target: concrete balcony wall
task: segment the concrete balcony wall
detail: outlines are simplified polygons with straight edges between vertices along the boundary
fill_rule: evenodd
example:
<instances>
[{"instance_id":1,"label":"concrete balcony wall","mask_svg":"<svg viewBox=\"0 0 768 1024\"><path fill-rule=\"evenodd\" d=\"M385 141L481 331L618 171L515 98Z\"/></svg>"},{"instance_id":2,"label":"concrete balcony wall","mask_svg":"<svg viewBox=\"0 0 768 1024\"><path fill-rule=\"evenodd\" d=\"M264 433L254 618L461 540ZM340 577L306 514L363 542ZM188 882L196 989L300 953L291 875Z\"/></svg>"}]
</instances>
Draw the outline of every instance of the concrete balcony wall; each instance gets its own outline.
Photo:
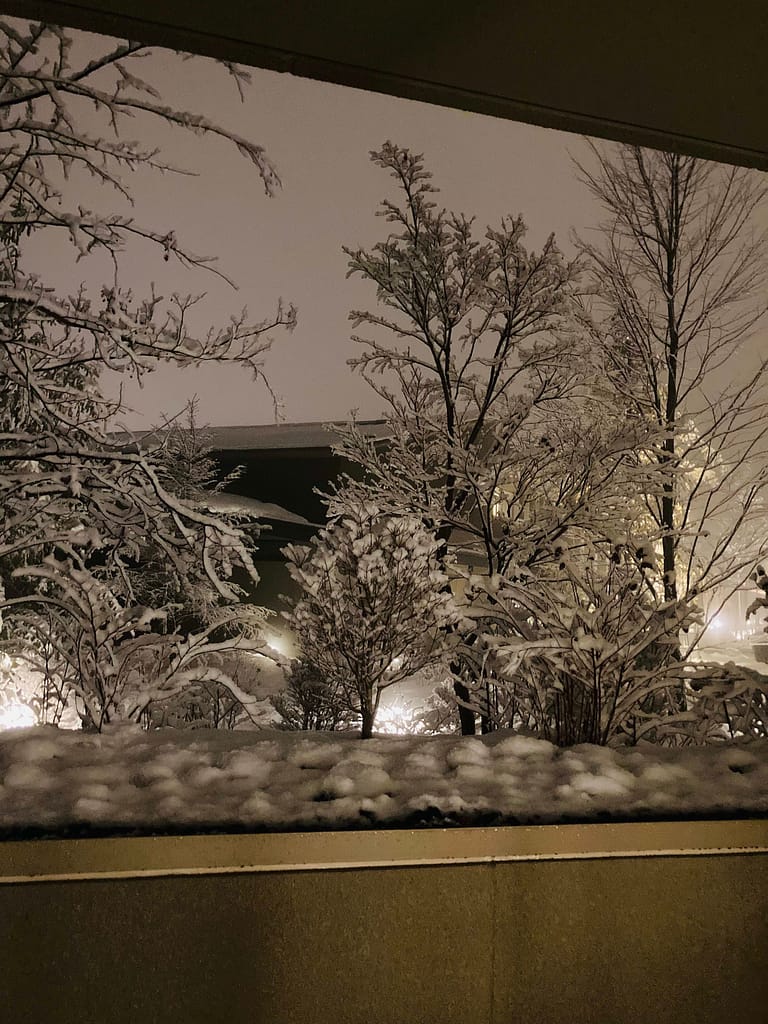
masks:
<instances>
[{"instance_id":1,"label":"concrete balcony wall","mask_svg":"<svg viewBox=\"0 0 768 1024\"><path fill-rule=\"evenodd\" d=\"M733 1024L768 1020L767 922L768 852L661 855L615 855L611 856L386 866L250 871L233 861L230 873L13 882L0 888L3 1024L167 1024L478 1024L520 1022L527 1024ZM564 846L561 830L550 826L545 841ZM199 853L222 837L193 840ZM730 823L716 823L725 845ZM90 843L138 843L148 840L94 841Z\"/></svg>"}]
</instances>

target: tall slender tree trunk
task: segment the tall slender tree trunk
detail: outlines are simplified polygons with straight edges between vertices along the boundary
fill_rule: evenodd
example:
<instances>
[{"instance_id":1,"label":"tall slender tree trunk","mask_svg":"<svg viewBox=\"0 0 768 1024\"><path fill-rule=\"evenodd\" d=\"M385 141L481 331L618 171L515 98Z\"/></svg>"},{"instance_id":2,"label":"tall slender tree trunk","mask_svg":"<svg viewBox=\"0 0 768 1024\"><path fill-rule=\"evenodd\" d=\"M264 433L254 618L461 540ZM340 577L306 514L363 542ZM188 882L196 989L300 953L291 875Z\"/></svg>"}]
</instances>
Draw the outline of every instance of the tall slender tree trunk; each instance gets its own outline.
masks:
<instances>
[{"instance_id":1,"label":"tall slender tree trunk","mask_svg":"<svg viewBox=\"0 0 768 1024\"><path fill-rule=\"evenodd\" d=\"M678 243L677 232L679 225L679 165L676 163L671 186L672 191L668 221L669 236L667 242L665 287L667 304L667 387L665 416L666 422L666 436L663 443L664 458L667 474L664 480L661 508L663 585L665 602L675 603L678 599L677 571L678 566L675 512L679 489L676 461L676 434L680 418L678 386L680 340L675 296ZM682 681L673 687L674 699L679 710L684 710L686 705L684 685ZM679 635L677 631L674 645L668 654L672 661L679 661L681 657Z\"/></svg>"},{"instance_id":2,"label":"tall slender tree trunk","mask_svg":"<svg viewBox=\"0 0 768 1024\"><path fill-rule=\"evenodd\" d=\"M460 726L462 735L476 735L476 716L474 711L464 705L469 703L470 695L468 687L456 677L462 674L464 667L460 659L453 659L450 664L450 669L453 676L453 690L457 700L464 703L457 704ZM444 551L447 551L452 529L447 523L438 529L436 536L444 542ZM441 566L445 570L445 562L441 558ZM450 590L450 583L445 589Z\"/></svg>"},{"instance_id":3,"label":"tall slender tree trunk","mask_svg":"<svg viewBox=\"0 0 768 1024\"><path fill-rule=\"evenodd\" d=\"M677 601L677 566L675 509L678 487L675 462L676 452L676 433L679 421L678 364L680 343L675 292L676 288L679 208L679 166L676 162L671 184L672 192L667 227L668 233L666 251L665 285L667 314L667 347L666 358L667 380L665 418L666 436L663 443L664 459L668 473L663 483L662 510L662 543L665 601Z\"/></svg>"}]
</instances>

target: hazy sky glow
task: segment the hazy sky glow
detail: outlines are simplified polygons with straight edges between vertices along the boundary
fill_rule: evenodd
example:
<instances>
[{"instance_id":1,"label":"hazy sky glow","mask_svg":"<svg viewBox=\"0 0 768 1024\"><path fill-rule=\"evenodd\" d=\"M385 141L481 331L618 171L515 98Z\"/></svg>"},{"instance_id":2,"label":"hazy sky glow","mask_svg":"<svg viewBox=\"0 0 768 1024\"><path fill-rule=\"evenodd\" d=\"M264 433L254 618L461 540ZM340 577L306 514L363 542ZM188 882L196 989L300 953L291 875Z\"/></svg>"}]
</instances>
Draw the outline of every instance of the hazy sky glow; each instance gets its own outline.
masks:
<instances>
[{"instance_id":1,"label":"hazy sky glow","mask_svg":"<svg viewBox=\"0 0 768 1024\"><path fill-rule=\"evenodd\" d=\"M348 281L342 245L369 245L385 236L387 224L374 214L381 198L395 195L394 181L370 163L368 153L388 139L424 154L444 206L477 216L478 235L506 213L522 213L529 227L528 245L537 248L552 230L567 253L571 228L582 232L599 221L599 211L575 175L571 157L586 158L586 146L579 136L255 69L243 104L227 72L206 57L185 61L159 48L144 60L143 76L159 88L164 103L203 114L265 146L283 180L283 190L273 199L266 198L254 167L221 141L201 139L151 123L137 125L136 136L160 146L167 161L196 172L196 176L164 175L142 171L132 177L136 220L161 232L174 229L181 243L196 253L219 256L218 267L238 284L237 292L205 271L181 271L150 246L133 248L125 254L120 280L141 295L154 280L160 293L207 294L196 308L196 326L221 325L246 305L252 318L268 317L279 295L298 306L299 324L292 336L278 331L264 367L287 421L341 419L355 407L365 419L381 415L381 401L345 363L356 352L347 318L349 309L374 306L375 290L356 279ZM126 402L136 411L124 421L131 427L145 427L179 411L190 396L198 394L200 420L217 426L273 422L274 412L268 392L237 367L184 371L166 366L146 378L144 389L125 387ZM95 287L109 278L109 267L92 257L75 265L65 240L44 238L30 248L29 263L60 287L73 288L82 280ZM92 186L83 204L107 212L118 205L113 194L94 195Z\"/></svg>"},{"instance_id":2,"label":"hazy sky glow","mask_svg":"<svg viewBox=\"0 0 768 1024\"><path fill-rule=\"evenodd\" d=\"M387 139L424 153L445 206L477 215L479 232L505 214L522 212L530 228L529 243L537 248L551 230L567 248L569 228L593 223L595 210L573 174L568 151L583 155L584 145L577 136L256 69L244 104L228 74L207 57L186 61L158 48L145 60L141 75L160 89L164 103L206 115L264 145L282 177L283 189L273 200L266 198L254 168L226 144L137 121L136 137L162 146L165 160L195 172L195 177L144 172L131 176L135 220L164 232L172 228L188 250L220 257L217 266L239 285L236 292L210 273L182 271L148 246L131 248L124 256L120 280L141 295L153 280L161 294L206 292L206 299L196 307L196 327L224 323L245 305L254 319L268 316L280 295L298 306L299 325L292 335L278 332L264 367L288 421L344 419L354 407L367 419L381 414L381 401L345 363L356 351L347 317L350 308L375 304L374 289L357 280L347 280L343 245L370 245L385 235L386 223L375 215L379 200L396 192L393 181L370 163L368 153ZM275 419L270 396L237 367L188 370L164 367L146 378L144 389L125 386L126 403L137 411L126 422L140 428L178 411L193 394L199 395L201 421L217 425L265 423ZM109 265L94 257L75 264L65 238L51 240L49 231L29 248L28 263L60 288L73 289L82 281L95 288L110 277ZM120 207L114 194L89 186L82 204L106 212Z\"/></svg>"}]
</instances>

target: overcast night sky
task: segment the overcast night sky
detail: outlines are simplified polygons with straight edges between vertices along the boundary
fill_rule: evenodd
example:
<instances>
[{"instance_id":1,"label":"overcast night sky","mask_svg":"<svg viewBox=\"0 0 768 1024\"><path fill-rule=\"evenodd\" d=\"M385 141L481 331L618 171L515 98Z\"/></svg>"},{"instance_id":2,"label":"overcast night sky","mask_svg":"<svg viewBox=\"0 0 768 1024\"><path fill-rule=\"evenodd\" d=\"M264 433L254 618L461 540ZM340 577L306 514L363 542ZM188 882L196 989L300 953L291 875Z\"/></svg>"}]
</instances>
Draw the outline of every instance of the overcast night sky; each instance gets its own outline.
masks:
<instances>
[{"instance_id":1,"label":"overcast night sky","mask_svg":"<svg viewBox=\"0 0 768 1024\"><path fill-rule=\"evenodd\" d=\"M508 213L522 213L529 226L528 243L536 248L552 230L568 251L568 230L594 223L597 211L574 175L569 154L584 155L582 139L554 131L257 69L243 104L228 73L207 57L183 61L170 52L155 48L142 67L142 76L160 89L163 103L201 113L265 146L283 181L282 192L268 200L253 166L225 143L137 122L136 137L161 145L167 161L196 172L196 177L139 172L129 182L136 201L133 217L157 230L175 230L180 242L195 253L220 257L217 266L238 284L237 291L203 271L181 271L149 246L126 252L120 280L140 293L154 280L160 292L208 293L196 310L200 327L224 323L245 305L253 318L268 317L279 295L298 305L299 323L293 334L278 332L264 367L287 421L345 419L353 407L366 419L381 414L381 402L345 362L356 353L347 317L350 308L374 305L374 289L357 279L347 280L343 245L369 245L385 236L386 223L374 213L383 196L395 197L395 182L369 162L368 152L388 139L424 153L444 206L476 215L479 230ZM274 422L274 411L268 392L237 368L179 369L164 367L147 377L144 388L126 387L127 404L137 411L125 421L131 427L147 426L177 412L191 395L198 394L200 421L214 426ZM83 280L94 286L109 278L109 269L92 257L75 264L63 237L57 250L47 238L45 253L30 247L29 262L61 287L74 288ZM119 207L113 194L90 187L83 204L107 212Z\"/></svg>"},{"instance_id":2,"label":"overcast night sky","mask_svg":"<svg viewBox=\"0 0 768 1024\"><path fill-rule=\"evenodd\" d=\"M201 113L263 145L280 173L284 189L268 200L254 167L226 143L137 121L136 137L160 145L167 161L196 172L196 176L160 175L143 169L130 177L136 220L159 231L175 230L181 243L198 254L219 256L218 267L239 285L236 291L204 271L188 271L164 262L157 248L139 246L126 253L120 280L141 295L154 280L161 294L207 292L205 301L196 307L196 326L221 325L246 305L252 318L268 317L279 296L298 305L299 325L292 335L279 331L264 366L271 385L283 403L282 417L290 422L346 418L354 407L364 419L381 415L381 401L345 363L358 349L350 339L349 309L374 306L374 289L358 279L347 280L343 246L370 245L386 235L387 223L374 215L383 196L397 197L394 181L370 163L368 153L387 139L424 154L443 206L477 216L478 234L505 214L522 213L529 227L528 245L537 248L552 230L567 253L571 251L568 235L573 227L581 232L599 222L600 212L576 177L571 157L589 158L582 138L542 128L254 69L252 85L241 104L234 82L220 66L205 57L184 61L171 52L156 48L145 60L142 76L158 87L165 104ZM122 421L132 428L146 427L178 412L192 395L199 396L199 421L215 426L274 422L274 410L267 390L235 366L197 370L163 367L147 377L144 388L126 387L126 403L136 411ZM75 264L65 239L30 244L30 263L61 287L74 288L83 280L94 286L109 278L109 269L93 257ZM94 194L91 185L83 204L105 212L120 208L113 194Z\"/></svg>"}]
</instances>

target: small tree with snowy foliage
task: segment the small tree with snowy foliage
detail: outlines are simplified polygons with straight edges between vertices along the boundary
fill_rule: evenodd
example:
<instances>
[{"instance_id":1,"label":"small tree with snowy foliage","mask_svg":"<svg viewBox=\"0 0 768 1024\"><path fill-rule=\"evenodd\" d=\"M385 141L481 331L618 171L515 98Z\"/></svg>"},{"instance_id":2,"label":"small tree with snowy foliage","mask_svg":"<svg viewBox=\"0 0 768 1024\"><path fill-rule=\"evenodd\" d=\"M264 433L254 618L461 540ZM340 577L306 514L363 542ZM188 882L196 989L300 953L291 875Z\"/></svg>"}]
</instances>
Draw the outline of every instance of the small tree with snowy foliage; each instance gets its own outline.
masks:
<instances>
[{"instance_id":1,"label":"small tree with snowy foliage","mask_svg":"<svg viewBox=\"0 0 768 1024\"><path fill-rule=\"evenodd\" d=\"M286 687L279 693L272 696L270 702L280 718L278 728L291 731L334 731L351 725L352 715L339 695L338 688L324 681L318 668L307 661L294 661L288 671Z\"/></svg>"},{"instance_id":2,"label":"small tree with snowy foliage","mask_svg":"<svg viewBox=\"0 0 768 1024\"><path fill-rule=\"evenodd\" d=\"M460 621L460 612L450 592L449 582L441 563L441 544L416 517L384 514L374 503L350 503L345 511L307 547L288 546L285 550L291 575L302 590L287 616L303 651L326 683L337 689L343 705L361 716L363 738L371 736L382 692L424 668L444 660L449 654L455 637L449 630Z\"/></svg>"}]
</instances>

